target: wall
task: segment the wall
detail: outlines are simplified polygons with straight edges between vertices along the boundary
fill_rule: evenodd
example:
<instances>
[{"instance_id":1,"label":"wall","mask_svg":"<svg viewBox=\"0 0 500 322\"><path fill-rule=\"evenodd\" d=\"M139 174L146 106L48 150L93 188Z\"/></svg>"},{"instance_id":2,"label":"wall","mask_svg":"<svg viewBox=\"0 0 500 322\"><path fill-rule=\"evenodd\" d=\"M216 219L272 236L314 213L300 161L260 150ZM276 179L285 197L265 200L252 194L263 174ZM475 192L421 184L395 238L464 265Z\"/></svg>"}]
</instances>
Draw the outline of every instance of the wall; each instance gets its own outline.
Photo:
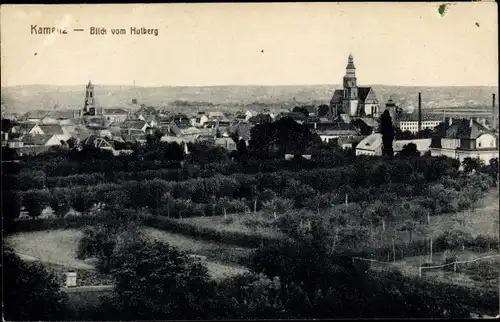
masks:
<instances>
[{"instance_id":1,"label":"wall","mask_svg":"<svg viewBox=\"0 0 500 322\"><path fill-rule=\"evenodd\" d=\"M365 115L372 115L372 107L374 110L374 116L378 116L378 104L372 103L365 103L364 106L364 111Z\"/></svg>"},{"instance_id":2,"label":"wall","mask_svg":"<svg viewBox=\"0 0 500 322\"><path fill-rule=\"evenodd\" d=\"M490 134L481 134L476 140L476 147L479 148L496 148L497 146L496 141L497 141L496 137Z\"/></svg>"},{"instance_id":3,"label":"wall","mask_svg":"<svg viewBox=\"0 0 500 322\"><path fill-rule=\"evenodd\" d=\"M443 149L455 149L460 146L460 141L459 139L455 139L443 138L441 140L441 144Z\"/></svg>"}]
</instances>

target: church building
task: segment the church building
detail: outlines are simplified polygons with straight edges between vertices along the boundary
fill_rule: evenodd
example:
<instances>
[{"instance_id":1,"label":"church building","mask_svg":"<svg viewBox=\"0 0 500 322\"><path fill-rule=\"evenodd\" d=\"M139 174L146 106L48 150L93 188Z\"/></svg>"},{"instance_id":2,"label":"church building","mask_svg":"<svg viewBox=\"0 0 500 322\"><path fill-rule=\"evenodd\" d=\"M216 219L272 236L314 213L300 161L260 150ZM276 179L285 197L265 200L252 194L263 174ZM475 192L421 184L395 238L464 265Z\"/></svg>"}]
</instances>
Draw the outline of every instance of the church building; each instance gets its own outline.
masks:
<instances>
[{"instance_id":1,"label":"church building","mask_svg":"<svg viewBox=\"0 0 500 322\"><path fill-rule=\"evenodd\" d=\"M94 85L93 85L90 80L88 84L86 87L85 102L84 101L83 115L86 116L96 116L96 110L94 92Z\"/></svg>"},{"instance_id":2,"label":"church building","mask_svg":"<svg viewBox=\"0 0 500 322\"><path fill-rule=\"evenodd\" d=\"M330 112L334 119L340 115L345 115L351 117L361 117L376 118L380 116L379 104L378 100L372 87L359 87L357 83L356 70L353 60L353 56L349 55L346 69L346 73L343 79L343 89L336 89L330 102Z\"/></svg>"}]
</instances>

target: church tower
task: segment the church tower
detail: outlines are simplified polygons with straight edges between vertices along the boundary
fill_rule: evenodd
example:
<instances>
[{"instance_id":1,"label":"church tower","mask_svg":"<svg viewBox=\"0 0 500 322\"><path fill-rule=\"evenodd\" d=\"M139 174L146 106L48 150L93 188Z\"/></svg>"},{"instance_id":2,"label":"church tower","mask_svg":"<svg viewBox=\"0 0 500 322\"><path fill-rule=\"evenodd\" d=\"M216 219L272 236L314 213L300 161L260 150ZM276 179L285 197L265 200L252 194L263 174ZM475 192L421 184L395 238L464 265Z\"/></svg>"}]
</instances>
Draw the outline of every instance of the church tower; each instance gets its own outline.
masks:
<instances>
[{"instance_id":1,"label":"church tower","mask_svg":"<svg viewBox=\"0 0 500 322\"><path fill-rule=\"evenodd\" d=\"M90 80L88 84L86 87L85 102L83 110L85 116L86 115L90 116L94 116L96 115L95 104L94 89L94 85L93 85Z\"/></svg>"},{"instance_id":2,"label":"church tower","mask_svg":"<svg viewBox=\"0 0 500 322\"><path fill-rule=\"evenodd\" d=\"M359 102L358 93L357 80L355 72L356 69L354 65L353 57L351 53L348 58L348 63L346 67L346 73L343 79L343 110L351 116L356 116L358 113L358 100Z\"/></svg>"}]
</instances>

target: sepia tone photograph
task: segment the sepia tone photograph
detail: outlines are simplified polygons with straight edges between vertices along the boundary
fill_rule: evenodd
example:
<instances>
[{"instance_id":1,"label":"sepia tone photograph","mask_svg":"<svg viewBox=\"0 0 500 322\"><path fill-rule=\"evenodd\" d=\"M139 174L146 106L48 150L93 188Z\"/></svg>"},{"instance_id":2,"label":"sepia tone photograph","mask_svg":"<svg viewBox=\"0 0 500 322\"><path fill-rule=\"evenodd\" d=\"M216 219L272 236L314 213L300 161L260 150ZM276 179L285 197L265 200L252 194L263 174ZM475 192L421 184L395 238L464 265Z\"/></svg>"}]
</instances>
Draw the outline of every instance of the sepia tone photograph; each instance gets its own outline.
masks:
<instances>
[{"instance_id":1,"label":"sepia tone photograph","mask_svg":"<svg viewBox=\"0 0 500 322\"><path fill-rule=\"evenodd\" d=\"M500 282L498 52L498 7L495 1L460 2L341 2L1 5L1 103L2 312L4 321L108 321L175 320L499 318Z\"/></svg>"}]
</instances>

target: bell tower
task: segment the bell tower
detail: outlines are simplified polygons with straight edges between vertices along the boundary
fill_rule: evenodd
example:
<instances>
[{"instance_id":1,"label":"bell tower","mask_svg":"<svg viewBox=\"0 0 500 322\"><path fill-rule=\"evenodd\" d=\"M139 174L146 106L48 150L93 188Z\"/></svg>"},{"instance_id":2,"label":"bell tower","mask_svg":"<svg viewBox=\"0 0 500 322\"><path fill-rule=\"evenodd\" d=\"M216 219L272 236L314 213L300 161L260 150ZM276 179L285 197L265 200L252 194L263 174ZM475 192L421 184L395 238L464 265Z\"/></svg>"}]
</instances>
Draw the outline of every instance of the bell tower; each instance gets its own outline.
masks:
<instances>
[{"instance_id":1,"label":"bell tower","mask_svg":"<svg viewBox=\"0 0 500 322\"><path fill-rule=\"evenodd\" d=\"M346 73L343 79L344 95L343 94L344 102L344 111L351 116L356 116L358 113L358 95L357 80L355 72L356 69L354 65L353 57L351 53L348 58L348 63L346 67Z\"/></svg>"},{"instance_id":2,"label":"bell tower","mask_svg":"<svg viewBox=\"0 0 500 322\"><path fill-rule=\"evenodd\" d=\"M93 85L90 80L87 86L86 85L85 101L83 110L84 114L85 115L94 116L96 115L95 104L94 89L94 85Z\"/></svg>"}]
</instances>

